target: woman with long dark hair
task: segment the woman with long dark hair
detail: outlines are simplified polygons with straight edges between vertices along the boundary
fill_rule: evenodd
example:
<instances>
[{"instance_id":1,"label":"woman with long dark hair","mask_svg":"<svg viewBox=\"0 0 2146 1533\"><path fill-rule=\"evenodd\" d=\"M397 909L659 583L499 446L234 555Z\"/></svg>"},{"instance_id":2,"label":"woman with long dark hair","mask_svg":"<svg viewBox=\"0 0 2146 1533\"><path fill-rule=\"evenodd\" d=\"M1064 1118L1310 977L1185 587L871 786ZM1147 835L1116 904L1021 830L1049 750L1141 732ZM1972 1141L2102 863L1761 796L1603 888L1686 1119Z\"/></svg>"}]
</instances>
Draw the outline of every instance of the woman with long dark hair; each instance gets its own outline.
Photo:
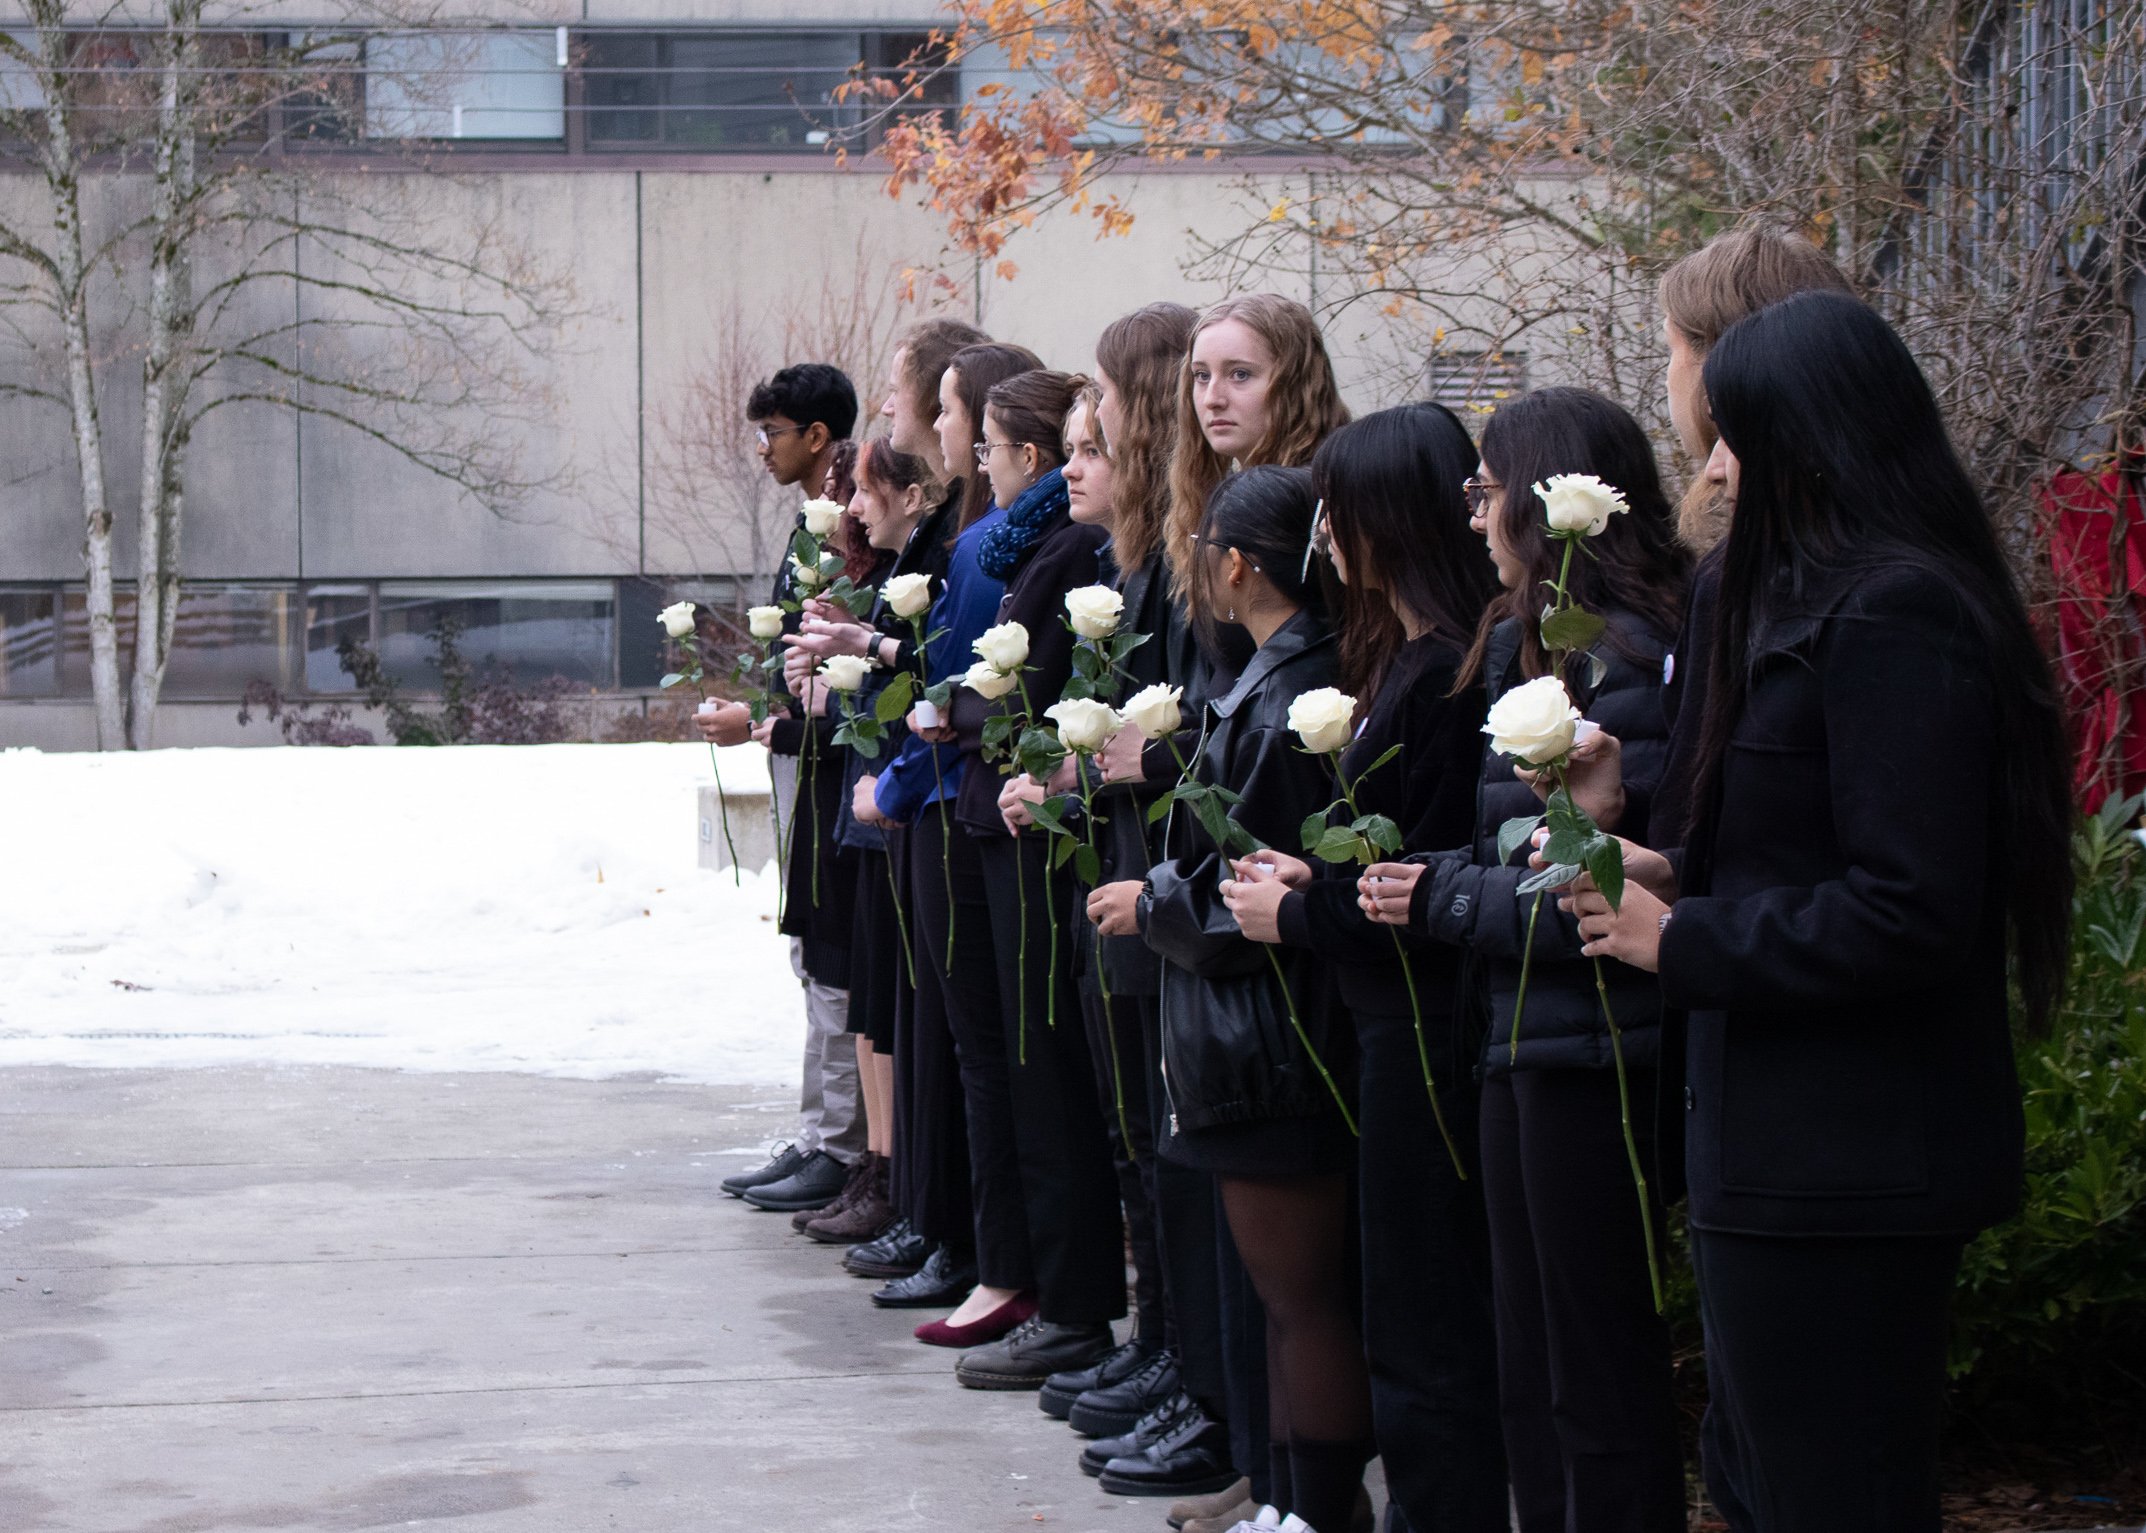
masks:
<instances>
[{"instance_id":1,"label":"woman with long dark hair","mask_svg":"<svg viewBox=\"0 0 2146 1533\"><path fill-rule=\"evenodd\" d=\"M1249 941L1227 911L1231 856L1181 804L1173 814L1168 859L1151 870L1140 919L1147 943L1165 959L1162 1000L1164 1075L1170 1118L1162 1153L1216 1176L1230 1232L1266 1312L1270 1497L1315 1529L1347 1529L1353 1520L1372 1433L1368 1380L1349 1276L1349 1173L1356 1155L1345 1091L1351 1066L1346 1029L1330 1025L1324 968L1315 956ZM1212 619L1241 623L1258 648L1231 690L1205 708L1193 778L1230 794L1227 820L1260 847L1285 847L1334 794L1325 761L1301 749L1287 722L1292 700L1333 681L1336 654L1317 568L1306 560L1315 502L1309 471L1261 465L1233 474L1216 487L1194 539L1196 607Z\"/></svg>"},{"instance_id":2,"label":"woman with long dark hair","mask_svg":"<svg viewBox=\"0 0 2146 1533\"><path fill-rule=\"evenodd\" d=\"M1703 378L1719 441L1707 470L1733 501L1691 835L1680 868L1636 852L1619 910L1584 882L1568 899L1592 952L1659 975L1665 1000L1690 1011L1685 1106L1692 1242L1707 1343L1710 1408L1703 1439L1709 1493L1739 1533L1933 1533L1939 1526L1938 1448L1948 1309L1965 1240L2018 1207L2024 1129L2007 1012L2008 959L2031 1026L2045 1023L2064 982L2071 882L2067 753L2051 676L1990 524L1910 352L1880 316L1846 296L1809 292L1732 325L1708 355Z\"/></svg>"},{"instance_id":3,"label":"woman with long dark hair","mask_svg":"<svg viewBox=\"0 0 2146 1533\"><path fill-rule=\"evenodd\" d=\"M1488 1246L1480 1187L1459 1178L1441 1128L1474 1167L1476 1019L1458 1004L1459 952L1374 923L1356 903L1357 864L1327 865L1277 851L1238 861L1230 907L1247 935L1327 956L1361 1056L1360 1204L1365 1328L1377 1438L1391 1496L1413 1527L1501 1533L1508 1517L1498 1432ZM1342 689L1360 701L1360 728L1339 763L1362 812L1390 817L1410 846L1463 845L1473 826L1485 696L1480 679L1461 681L1464 659L1495 586L1470 526L1463 486L1476 465L1475 446L1456 417L1440 406L1416 404L1367 415L1329 436L1311 464L1323 518L1317 537L1346 586L1339 649Z\"/></svg>"},{"instance_id":4,"label":"woman with long dark hair","mask_svg":"<svg viewBox=\"0 0 2146 1533\"><path fill-rule=\"evenodd\" d=\"M1648 1284L1647 1225L1662 1222L1658 1199L1641 1208L1624 1146L1615 1060L1591 965L1581 957L1571 923L1547 906L1533 923L1534 949L1521 1008L1521 972L1535 901L1516 893L1528 867L1498 861L1499 825L1539 809L1534 790L1483 744L1471 838L1450 851L1411 841L1408 863L1373 865L1358 888L1367 910L1425 939L1474 954L1490 1002L1488 1039L1480 1058L1483 1193L1490 1213L1503 1441L1522 1533L1670 1533L1683 1527L1683 1473L1671 1389L1669 1338ZM1623 744L1625 827L1641 833L1666 746L1660 699L1663 659L1690 570L1645 432L1626 410L1590 391L1552 387L1500 408L1483 432L1481 469L1469 485L1475 521L1503 589L1476 633L1463 674L1479 687L1475 707L1550 671L1536 616L1561 563L1536 486L1559 474L1591 474L1622 494L1628 506L1571 564L1567 592L1609 625L1591 653L1567 656L1560 679L1589 719ZM1651 1178L1661 1001L1644 976L1614 971L1608 999L1620 1028L1638 1141Z\"/></svg>"}]
</instances>

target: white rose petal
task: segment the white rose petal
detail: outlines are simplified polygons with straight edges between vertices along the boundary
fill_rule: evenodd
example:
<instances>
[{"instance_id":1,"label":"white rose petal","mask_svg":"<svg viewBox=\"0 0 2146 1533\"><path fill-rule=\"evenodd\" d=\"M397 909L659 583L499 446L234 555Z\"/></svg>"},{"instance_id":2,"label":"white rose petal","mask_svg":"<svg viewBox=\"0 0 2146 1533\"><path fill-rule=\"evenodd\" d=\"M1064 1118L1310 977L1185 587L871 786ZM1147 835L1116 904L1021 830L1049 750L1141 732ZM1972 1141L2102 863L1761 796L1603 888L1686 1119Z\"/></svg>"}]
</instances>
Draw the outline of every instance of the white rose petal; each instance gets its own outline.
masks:
<instances>
[{"instance_id":1,"label":"white rose petal","mask_svg":"<svg viewBox=\"0 0 2146 1533\"><path fill-rule=\"evenodd\" d=\"M670 638L681 639L690 636L695 630L694 603L682 601L666 607L659 613L658 617Z\"/></svg>"},{"instance_id":2,"label":"white rose petal","mask_svg":"<svg viewBox=\"0 0 2146 1533\"><path fill-rule=\"evenodd\" d=\"M1090 754L1101 749L1124 723L1122 717L1106 704L1091 698L1063 700L1045 710L1045 717L1057 724L1060 740L1069 750Z\"/></svg>"},{"instance_id":3,"label":"white rose petal","mask_svg":"<svg viewBox=\"0 0 2146 1533\"><path fill-rule=\"evenodd\" d=\"M973 648L976 655L995 669L1010 676L1024 665L1029 653L1029 636L1025 627L1016 621L989 628L974 641Z\"/></svg>"},{"instance_id":4,"label":"white rose petal","mask_svg":"<svg viewBox=\"0 0 2146 1533\"><path fill-rule=\"evenodd\" d=\"M1182 726L1181 707L1182 687L1173 687L1163 683L1156 683L1134 694L1127 702L1122 712L1123 719L1145 739L1154 740L1176 733Z\"/></svg>"},{"instance_id":5,"label":"white rose petal","mask_svg":"<svg viewBox=\"0 0 2146 1533\"><path fill-rule=\"evenodd\" d=\"M870 658L858 656L839 655L826 658L818 673L827 686L836 691L848 692L857 690L875 664Z\"/></svg>"},{"instance_id":6,"label":"white rose petal","mask_svg":"<svg viewBox=\"0 0 2146 1533\"><path fill-rule=\"evenodd\" d=\"M1492 749L1532 767L1544 767L1564 757L1572 748L1581 716L1558 676L1544 676L1514 688L1502 695L1491 708L1483 732L1491 736Z\"/></svg>"},{"instance_id":7,"label":"white rose petal","mask_svg":"<svg viewBox=\"0 0 2146 1533\"><path fill-rule=\"evenodd\" d=\"M777 638L783 631L785 616L783 608L775 604L751 607L747 614L749 632L754 639L764 642Z\"/></svg>"},{"instance_id":8,"label":"white rose petal","mask_svg":"<svg viewBox=\"0 0 2146 1533\"><path fill-rule=\"evenodd\" d=\"M1096 585L1067 592L1064 603L1072 628L1079 637L1097 640L1110 637L1116 630L1121 618L1124 604L1122 595L1111 587Z\"/></svg>"},{"instance_id":9,"label":"white rose petal","mask_svg":"<svg viewBox=\"0 0 2146 1533\"><path fill-rule=\"evenodd\" d=\"M1014 691L1018 684L1018 677L1000 672L985 661L980 660L969 669L961 679L961 685L989 700L997 700Z\"/></svg>"},{"instance_id":10,"label":"white rose petal","mask_svg":"<svg viewBox=\"0 0 2146 1533\"><path fill-rule=\"evenodd\" d=\"M806 564L793 555L791 561L794 582L799 587L807 591L815 590L823 583L824 577L820 567Z\"/></svg>"},{"instance_id":11,"label":"white rose petal","mask_svg":"<svg viewBox=\"0 0 2146 1533\"><path fill-rule=\"evenodd\" d=\"M1288 727L1298 734L1306 750L1321 754L1330 754L1344 749L1352 738L1356 698L1330 687L1312 690L1297 696L1290 705L1287 717Z\"/></svg>"},{"instance_id":12,"label":"white rose petal","mask_svg":"<svg viewBox=\"0 0 2146 1533\"><path fill-rule=\"evenodd\" d=\"M1627 512L1629 507L1623 494L1594 475L1565 474L1553 476L1531 487L1544 503L1549 527L1553 532L1571 535L1598 536L1608 527L1611 516Z\"/></svg>"},{"instance_id":13,"label":"white rose petal","mask_svg":"<svg viewBox=\"0 0 2146 1533\"><path fill-rule=\"evenodd\" d=\"M892 577L883 584L882 591L887 607L894 615L905 619L913 617L926 610L931 600L929 575L924 573L910 573Z\"/></svg>"},{"instance_id":14,"label":"white rose petal","mask_svg":"<svg viewBox=\"0 0 2146 1533\"><path fill-rule=\"evenodd\" d=\"M802 513L805 530L817 539L826 537L835 532L845 508L838 502L822 498L816 498L804 502Z\"/></svg>"}]
</instances>

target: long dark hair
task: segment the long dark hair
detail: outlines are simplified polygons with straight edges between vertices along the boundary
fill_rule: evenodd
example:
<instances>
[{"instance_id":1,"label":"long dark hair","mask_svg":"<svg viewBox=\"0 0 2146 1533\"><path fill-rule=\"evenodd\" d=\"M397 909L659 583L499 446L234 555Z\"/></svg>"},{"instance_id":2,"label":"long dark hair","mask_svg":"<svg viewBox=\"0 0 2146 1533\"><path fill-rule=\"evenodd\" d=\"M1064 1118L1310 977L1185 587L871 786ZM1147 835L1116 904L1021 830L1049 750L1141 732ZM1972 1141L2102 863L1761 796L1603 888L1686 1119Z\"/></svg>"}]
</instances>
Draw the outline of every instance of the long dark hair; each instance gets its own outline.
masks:
<instances>
[{"instance_id":1,"label":"long dark hair","mask_svg":"<svg viewBox=\"0 0 2146 1533\"><path fill-rule=\"evenodd\" d=\"M1341 599L1340 672L1344 689L1368 701L1405 634L1397 609L1403 608L1458 650L1468 648L1497 582L1470 527L1463 482L1474 473L1478 449L1454 413L1435 403L1415 403L1379 411L1343 426L1326 439L1313 458L1310 472L1334 541L1350 574ZM1377 590L1365 584L1375 574Z\"/></svg>"},{"instance_id":2,"label":"long dark hair","mask_svg":"<svg viewBox=\"0 0 2146 1533\"><path fill-rule=\"evenodd\" d=\"M1221 561L1207 556L1207 551L1235 549L1287 599L1323 618L1331 614L1331 568L1315 559L1307 570L1303 554L1311 536L1316 500L1309 469L1260 464L1227 476L1211 491L1192 545L1192 608L1197 628L1210 653L1224 653L1214 612L1220 598L1211 588Z\"/></svg>"},{"instance_id":3,"label":"long dark hair","mask_svg":"<svg viewBox=\"0 0 2146 1533\"><path fill-rule=\"evenodd\" d=\"M1038 477L1065 464L1064 422L1088 381L1084 376L1043 369L1029 369L991 387L986 398L986 412L1014 444L1035 446L1039 455Z\"/></svg>"},{"instance_id":4,"label":"long dark hair","mask_svg":"<svg viewBox=\"0 0 2146 1533\"><path fill-rule=\"evenodd\" d=\"M1531 487L1559 474L1592 474L1623 494L1629 507L1571 560L1566 593L1582 606L1602 616L1620 610L1638 616L1663 635L1678 631L1690 575L1691 555L1675 541L1675 517L1663 490L1653 449L1639 423L1618 404L1587 389L1557 387L1538 390L1496 410L1482 431L1482 463L1503 490L1499 527L1506 549L1526 567L1523 580L1489 604L1461 670L1460 686L1478 678L1492 632L1505 618L1520 618L1520 666L1524 678L1546 675L1550 664L1540 642L1537 620L1563 560L1563 543L1549 536L1545 506ZM1591 691L1577 655L1568 664L1567 686L1583 695ZM1604 641L1631 660L1640 658L1614 625Z\"/></svg>"},{"instance_id":5,"label":"long dark hair","mask_svg":"<svg viewBox=\"0 0 2146 1533\"><path fill-rule=\"evenodd\" d=\"M1021 373L1042 368L1041 359L1025 347L1004 343L987 343L963 347L948 361L947 368L955 375L957 396L962 400L975 432L975 440L981 441L988 393L995 386ZM954 527L948 532L950 540L982 517L992 501L988 477L977 468L972 453L966 462L947 465L949 476L961 475L964 483L963 503Z\"/></svg>"},{"instance_id":6,"label":"long dark hair","mask_svg":"<svg viewBox=\"0 0 2146 1533\"><path fill-rule=\"evenodd\" d=\"M2054 681L1982 502L1948 440L1935 399L1906 345L1875 311L1845 295L1816 291L1789 298L1730 326L1708 356L1703 375L1714 421L1741 469L1726 548L1695 815L1706 816L1718 795L1721 763L1748 693L1754 646L1775 619L1795 612L1809 588L1831 576L1864 579L1885 570L1925 572L1952 593L1988 651L1995 726L1986 745L1994 760L1996 846L1989 878L2003 890L2018 981L2031 1024L2041 1027L2061 996L2067 965L2071 891L2069 757Z\"/></svg>"}]
</instances>

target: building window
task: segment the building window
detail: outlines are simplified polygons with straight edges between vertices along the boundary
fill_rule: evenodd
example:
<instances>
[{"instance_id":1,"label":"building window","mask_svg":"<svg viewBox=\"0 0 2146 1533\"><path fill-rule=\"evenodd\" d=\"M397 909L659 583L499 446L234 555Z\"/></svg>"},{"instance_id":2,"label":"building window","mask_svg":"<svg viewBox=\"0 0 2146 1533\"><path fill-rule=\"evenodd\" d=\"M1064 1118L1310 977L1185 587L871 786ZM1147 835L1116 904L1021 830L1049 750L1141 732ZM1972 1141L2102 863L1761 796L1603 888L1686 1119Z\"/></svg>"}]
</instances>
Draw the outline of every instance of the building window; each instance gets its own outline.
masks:
<instances>
[{"instance_id":1,"label":"building window","mask_svg":"<svg viewBox=\"0 0 2146 1533\"><path fill-rule=\"evenodd\" d=\"M581 70L585 83L590 145L610 147L664 146L703 150L810 149L827 144L835 132L861 118L861 103L835 103L836 91L865 60L865 38L857 32L772 32L714 31L693 33L594 33L584 38Z\"/></svg>"},{"instance_id":2,"label":"building window","mask_svg":"<svg viewBox=\"0 0 2146 1533\"><path fill-rule=\"evenodd\" d=\"M56 696L59 690L59 633L57 596L49 590L0 590L0 700Z\"/></svg>"},{"instance_id":3,"label":"building window","mask_svg":"<svg viewBox=\"0 0 2146 1533\"><path fill-rule=\"evenodd\" d=\"M564 140L565 132L565 77L558 35L551 31L378 33L364 43L365 135L368 139Z\"/></svg>"},{"instance_id":4,"label":"building window","mask_svg":"<svg viewBox=\"0 0 2146 1533\"><path fill-rule=\"evenodd\" d=\"M1442 351L1431 356L1427 379L1428 394L1435 401L1463 415L1490 413L1501 403L1527 391L1527 353L1503 350L1499 351Z\"/></svg>"},{"instance_id":5,"label":"building window","mask_svg":"<svg viewBox=\"0 0 2146 1533\"><path fill-rule=\"evenodd\" d=\"M474 670L502 666L520 683L534 682L556 675L593 688L609 689L614 685L616 604L612 582L382 581L378 587L377 648L388 675L412 690L435 691L440 683L434 635L448 618L458 625L457 649Z\"/></svg>"},{"instance_id":6,"label":"building window","mask_svg":"<svg viewBox=\"0 0 2146 1533\"><path fill-rule=\"evenodd\" d=\"M191 583L183 585L161 695L174 700L235 698L243 694L249 682L264 681L286 692L294 686L296 646L294 594L289 588ZM60 659L60 686L67 695L89 695L92 690L87 595L79 586L66 592L63 599L63 647ZM130 674L135 635L136 598L131 587L115 590L115 615L122 681Z\"/></svg>"},{"instance_id":7,"label":"building window","mask_svg":"<svg viewBox=\"0 0 2146 1533\"><path fill-rule=\"evenodd\" d=\"M346 640L365 645L373 644L373 601L371 587L360 583L310 586L305 593L305 629L304 686L309 693L333 693L353 691L353 679L342 669L338 651Z\"/></svg>"}]
</instances>

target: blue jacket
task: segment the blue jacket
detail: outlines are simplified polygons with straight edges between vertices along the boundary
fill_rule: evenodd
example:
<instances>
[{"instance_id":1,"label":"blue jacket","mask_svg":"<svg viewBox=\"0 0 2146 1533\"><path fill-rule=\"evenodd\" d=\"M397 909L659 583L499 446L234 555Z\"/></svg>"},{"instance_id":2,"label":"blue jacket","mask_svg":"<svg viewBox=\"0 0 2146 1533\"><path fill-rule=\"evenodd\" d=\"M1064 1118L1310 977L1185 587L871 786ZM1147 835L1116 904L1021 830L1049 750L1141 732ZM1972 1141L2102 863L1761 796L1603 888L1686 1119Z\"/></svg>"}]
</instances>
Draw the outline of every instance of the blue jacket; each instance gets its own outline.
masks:
<instances>
[{"instance_id":1,"label":"blue jacket","mask_svg":"<svg viewBox=\"0 0 2146 1533\"><path fill-rule=\"evenodd\" d=\"M982 573L978 555L983 538L1004 521L1006 513L995 506L957 538L944 587L930 610L924 632L937 635L927 647L926 685L965 675L974 659L973 643L996 619L1004 591L1003 583ZM962 758L957 745L932 746L912 734L877 778L875 800L882 814L899 823L911 823L923 809L943 796L951 800L961 780Z\"/></svg>"}]
</instances>

